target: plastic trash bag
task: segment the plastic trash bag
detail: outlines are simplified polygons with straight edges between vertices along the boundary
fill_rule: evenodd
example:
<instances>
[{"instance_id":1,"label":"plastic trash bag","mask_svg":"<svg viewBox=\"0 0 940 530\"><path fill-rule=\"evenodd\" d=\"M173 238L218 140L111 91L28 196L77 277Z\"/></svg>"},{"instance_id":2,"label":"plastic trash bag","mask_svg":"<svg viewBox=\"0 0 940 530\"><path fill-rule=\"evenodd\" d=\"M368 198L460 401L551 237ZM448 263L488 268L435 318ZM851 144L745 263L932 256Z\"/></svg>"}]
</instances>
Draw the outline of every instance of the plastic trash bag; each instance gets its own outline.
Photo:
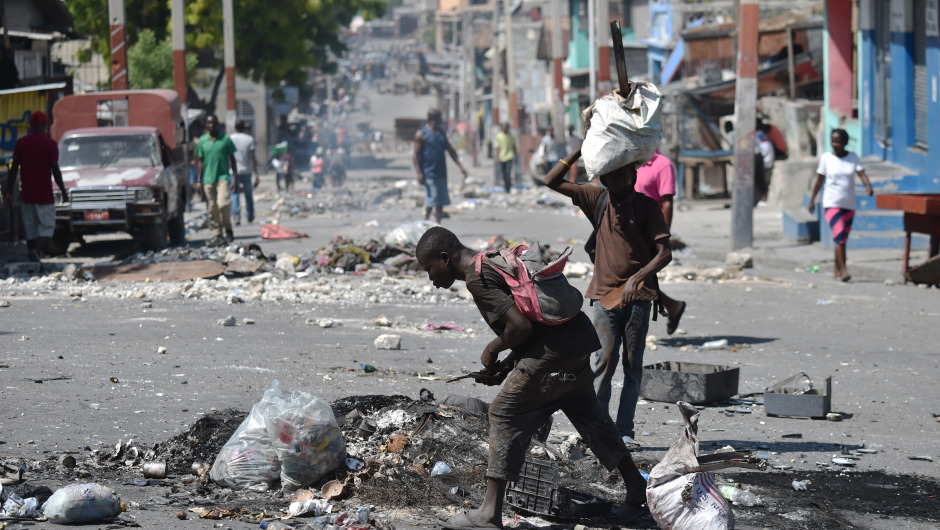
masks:
<instances>
[{"instance_id":1,"label":"plastic trash bag","mask_svg":"<svg viewBox=\"0 0 940 530\"><path fill-rule=\"evenodd\" d=\"M632 163L644 164L651 159L662 138L662 124L661 117L662 97L655 85L648 82L636 82L632 91L624 98L619 93L619 89L598 99L581 114L587 131L581 147L582 158L588 177L592 179Z\"/></svg>"},{"instance_id":2,"label":"plastic trash bag","mask_svg":"<svg viewBox=\"0 0 940 530\"><path fill-rule=\"evenodd\" d=\"M38 504L37 499L33 497L27 498L23 498L16 494L11 492L8 495L0 510L0 516L6 517L29 518L34 517Z\"/></svg>"},{"instance_id":3,"label":"plastic trash bag","mask_svg":"<svg viewBox=\"0 0 940 530\"><path fill-rule=\"evenodd\" d=\"M280 477L282 488L293 489L308 487L339 467L345 464L346 448L344 439L328 402L305 392L288 390L275 380L264 396L269 405L264 411L264 420L267 432L281 465Z\"/></svg>"},{"instance_id":4,"label":"plastic trash bag","mask_svg":"<svg viewBox=\"0 0 940 530\"><path fill-rule=\"evenodd\" d=\"M422 235L430 228L439 225L434 222L426 220L421 220L403 224L395 228L386 235L384 240L387 245L397 245L416 246Z\"/></svg>"},{"instance_id":5,"label":"plastic trash bag","mask_svg":"<svg viewBox=\"0 0 940 530\"><path fill-rule=\"evenodd\" d=\"M210 471L210 479L217 484L234 489L248 488L258 490L265 490L273 488L279 479L281 467L276 451L267 433L264 416L265 412L272 404L272 390L267 390L260 402L256 403L249 414L239 426L219 452Z\"/></svg>"},{"instance_id":6,"label":"plastic trash bag","mask_svg":"<svg viewBox=\"0 0 940 530\"><path fill-rule=\"evenodd\" d=\"M102 485L94 483L85 483L68 485L58 490L47 500L42 509L43 515L55 524L62 524L104 521L117 517L125 509L124 505L113 491Z\"/></svg>"},{"instance_id":7,"label":"plastic trash bag","mask_svg":"<svg viewBox=\"0 0 940 530\"><path fill-rule=\"evenodd\" d=\"M649 475L647 490L647 502L654 519L661 528L730 529L734 528L733 512L715 482L714 474L701 468L698 459L697 425L699 414L688 402L678 402L679 409L685 421L685 429L681 438L672 445L661 462L654 467Z\"/></svg>"}]
</instances>

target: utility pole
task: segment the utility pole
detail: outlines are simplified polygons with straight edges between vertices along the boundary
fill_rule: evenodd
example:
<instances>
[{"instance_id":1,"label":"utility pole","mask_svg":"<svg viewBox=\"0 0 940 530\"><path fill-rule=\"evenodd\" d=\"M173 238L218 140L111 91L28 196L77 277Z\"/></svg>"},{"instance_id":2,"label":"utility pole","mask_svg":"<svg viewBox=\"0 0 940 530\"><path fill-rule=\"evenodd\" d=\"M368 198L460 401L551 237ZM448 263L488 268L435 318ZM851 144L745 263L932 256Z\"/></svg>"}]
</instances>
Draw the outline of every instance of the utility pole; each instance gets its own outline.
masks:
<instances>
[{"instance_id":1,"label":"utility pole","mask_svg":"<svg viewBox=\"0 0 940 530\"><path fill-rule=\"evenodd\" d=\"M588 0L588 34L589 66L589 102L593 102L598 97L597 85L597 81L596 48L596 30L597 24L594 23L595 19L595 0Z\"/></svg>"},{"instance_id":2,"label":"utility pole","mask_svg":"<svg viewBox=\"0 0 940 530\"><path fill-rule=\"evenodd\" d=\"M224 64L226 83L226 114L225 121L228 135L233 132L237 115L236 109L235 80L234 18L232 0L223 0L223 28L224 50Z\"/></svg>"},{"instance_id":3,"label":"utility pole","mask_svg":"<svg viewBox=\"0 0 940 530\"><path fill-rule=\"evenodd\" d=\"M128 90L126 33L124 0L109 0L110 41L111 55L111 90Z\"/></svg>"},{"instance_id":4,"label":"utility pole","mask_svg":"<svg viewBox=\"0 0 940 530\"><path fill-rule=\"evenodd\" d=\"M499 47L499 18L500 0L494 0L493 21L493 58L491 90L492 124L498 126L500 125L499 107L499 103L501 96L500 84L501 80L501 53Z\"/></svg>"},{"instance_id":5,"label":"utility pole","mask_svg":"<svg viewBox=\"0 0 940 530\"><path fill-rule=\"evenodd\" d=\"M732 194L732 249L736 250L753 246L754 154L754 142L756 111L757 79L757 55L759 12L758 0L740 0L740 11L738 21L738 51L735 113L736 117L734 146L736 171Z\"/></svg>"},{"instance_id":6,"label":"utility pole","mask_svg":"<svg viewBox=\"0 0 940 530\"><path fill-rule=\"evenodd\" d=\"M597 92L591 95L592 100L611 91L612 89L610 73L610 48L607 37L610 28L609 11L609 0L595 0L598 2L596 6L596 29L595 34L597 38Z\"/></svg>"},{"instance_id":7,"label":"utility pole","mask_svg":"<svg viewBox=\"0 0 940 530\"><path fill-rule=\"evenodd\" d=\"M479 124L476 118L476 54L473 42L472 26L474 21L469 11L464 11L462 18L464 50L464 64L469 70L466 75L466 108L468 139L468 145L472 158L473 167L478 167L479 163L477 156L477 134Z\"/></svg>"},{"instance_id":8,"label":"utility pole","mask_svg":"<svg viewBox=\"0 0 940 530\"><path fill-rule=\"evenodd\" d=\"M173 59L173 66L174 88L178 95L183 126L183 142L182 151L185 168L189 168L189 150L187 144L190 140L189 133L187 94L187 76L185 56L185 34L184 11L184 0L171 0L171 20Z\"/></svg>"},{"instance_id":9,"label":"utility pole","mask_svg":"<svg viewBox=\"0 0 940 530\"><path fill-rule=\"evenodd\" d=\"M505 22L506 34L506 70L508 93L508 110L513 130L518 132L519 126L518 108L517 97L517 82L515 68L515 60L512 21L512 8L510 0L503 0L506 20Z\"/></svg>"},{"instance_id":10,"label":"utility pole","mask_svg":"<svg viewBox=\"0 0 940 530\"><path fill-rule=\"evenodd\" d=\"M451 30L452 34L450 51L451 63L449 101L449 113L450 128L452 131L458 119L457 88L458 79L457 54L458 41L457 36L457 24L456 7L451 12Z\"/></svg>"},{"instance_id":11,"label":"utility pole","mask_svg":"<svg viewBox=\"0 0 940 530\"><path fill-rule=\"evenodd\" d=\"M565 119L563 81L562 69L563 41L561 6L561 0L552 0L551 6L552 26L552 72L554 84L553 103L554 114L553 119L554 129L553 133L557 142L565 143Z\"/></svg>"}]
</instances>

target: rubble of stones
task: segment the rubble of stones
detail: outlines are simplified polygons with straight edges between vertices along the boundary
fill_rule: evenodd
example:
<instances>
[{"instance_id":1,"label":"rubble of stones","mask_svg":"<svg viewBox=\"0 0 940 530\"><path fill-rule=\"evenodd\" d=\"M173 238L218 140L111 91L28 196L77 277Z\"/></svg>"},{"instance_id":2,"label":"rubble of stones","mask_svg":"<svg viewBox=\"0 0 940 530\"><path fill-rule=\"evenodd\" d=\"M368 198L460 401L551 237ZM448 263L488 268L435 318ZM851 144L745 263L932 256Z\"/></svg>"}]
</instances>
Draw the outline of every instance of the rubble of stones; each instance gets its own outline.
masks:
<instances>
[{"instance_id":1,"label":"rubble of stones","mask_svg":"<svg viewBox=\"0 0 940 530\"><path fill-rule=\"evenodd\" d=\"M23 481L18 488L43 502L52 492L45 484L72 482L118 483L140 489L124 496L129 510L120 517L125 526L135 526L140 511L163 505L180 509L180 518L228 519L252 523L286 518L289 504L297 500L322 499L331 505L331 513L350 512L367 505L371 510L369 524L357 524L357 528L390 529L388 510L410 510L414 517L445 518L483 500L488 449L487 434L488 419L480 407L486 404L463 396L449 396L438 401L426 390L417 401L405 396L368 395L344 397L330 404L346 442L347 463L308 488L297 490L233 490L212 483L208 473L219 451L247 414L233 409L212 412L197 420L189 429L165 441L150 445L135 439L49 455L43 459L7 458L1 463L21 469ZM543 442L533 441L528 456L556 462L560 469L558 484L581 490L583 494L616 500L624 494L619 475L606 472L576 435L551 432ZM144 478L144 463L166 462L166 478ZM545 526L551 524L529 514L517 520L520 527ZM313 528L313 514L295 516L289 522L299 528ZM640 465L648 469L656 463L652 461Z\"/></svg>"}]
</instances>

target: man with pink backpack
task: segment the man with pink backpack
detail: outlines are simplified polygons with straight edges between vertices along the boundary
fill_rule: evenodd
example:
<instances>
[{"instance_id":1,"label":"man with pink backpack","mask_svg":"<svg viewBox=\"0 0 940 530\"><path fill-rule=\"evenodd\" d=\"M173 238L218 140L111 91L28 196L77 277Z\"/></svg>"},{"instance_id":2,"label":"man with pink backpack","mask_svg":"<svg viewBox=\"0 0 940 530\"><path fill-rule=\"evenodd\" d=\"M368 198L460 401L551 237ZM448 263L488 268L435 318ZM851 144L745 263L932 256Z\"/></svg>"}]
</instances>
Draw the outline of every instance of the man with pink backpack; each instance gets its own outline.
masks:
<instances>
[{"instance_id":1,"label":"man with pink backpack","mask_svg":"<svg viewBox=\"0 0 940 530\"><path fill-rule=\"evenodd\" d=\"M582 298L574 287L576 296L565 294L567 282L557 269L563 267L566 254L547 266L533 255L537 248L517 247L493 253L477 253L463 245L451 231L439 226L426 231L417 243L416 258L436 288L448 289L455 281L464 281L485 321L497 335L483 350L481 359L484 369L474 380L489 385L504 384L489 408L489 458L486 472L487 488L482 505L476 510L456 515L443 525L451 529L502 528L502 505L508 482L519 480L526 450L533 434L557 410L563 411L599 460L609 470L618 469L626 484L627 492L624 506L616 513L622 520L631 520L650 512L643 508L646 485L609 414L598 402L593 386L594 374L590 365L590 355L601 346L592 323L580 309ZM512 352L500 362L499 355L507 349Z\"/></svg>"}]
</instances>

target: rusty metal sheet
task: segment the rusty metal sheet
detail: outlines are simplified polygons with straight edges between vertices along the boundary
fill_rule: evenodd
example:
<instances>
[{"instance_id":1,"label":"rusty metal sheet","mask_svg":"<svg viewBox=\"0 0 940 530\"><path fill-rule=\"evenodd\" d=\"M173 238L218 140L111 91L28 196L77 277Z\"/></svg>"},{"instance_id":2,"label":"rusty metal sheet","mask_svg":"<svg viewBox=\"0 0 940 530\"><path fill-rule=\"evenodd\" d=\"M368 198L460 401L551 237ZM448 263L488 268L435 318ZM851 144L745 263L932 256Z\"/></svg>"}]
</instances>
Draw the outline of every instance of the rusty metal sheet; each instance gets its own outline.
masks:
<instances>
[{"instance_id":1,"label":"rusty metal sheet","mask_svg":"<svg viewBox=\"0 0 940 530\"><path fill-rule=\"evenodd\" d=\"M263 263L261 262L246 260L235 260L227 262L224 268L224 273L227 275L233 275L248 276L257 273L262 267Z\"/></svg>"},{"instance_id":2,"label":"rusty metal sheet","mask_svg":"<svg viewBox=\"0 0 940 530\"><path fill-rule=\"evenodd\" d=\"M206 260L193 261L157 263L149 264L106 265L93 267L91 273L97 281L144 281L148 279L166 281L181 281L202 278L213 278L223 274L223 266L218 262Z\"/></svg>"}]
</instances>

